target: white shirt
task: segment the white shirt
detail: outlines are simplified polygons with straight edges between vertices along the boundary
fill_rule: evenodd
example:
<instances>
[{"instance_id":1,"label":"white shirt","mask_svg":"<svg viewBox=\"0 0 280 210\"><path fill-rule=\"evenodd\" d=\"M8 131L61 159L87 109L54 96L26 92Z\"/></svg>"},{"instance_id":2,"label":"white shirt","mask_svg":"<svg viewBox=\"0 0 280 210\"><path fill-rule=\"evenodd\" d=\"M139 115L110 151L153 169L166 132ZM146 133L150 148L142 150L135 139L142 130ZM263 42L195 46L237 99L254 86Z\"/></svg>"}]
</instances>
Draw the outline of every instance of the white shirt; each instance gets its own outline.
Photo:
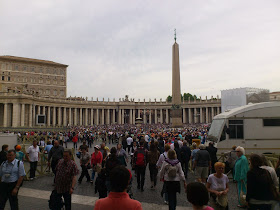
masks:
<instances>
[{"instance_id":1,"label":"white shirt","mask_svg":"<svg viewBox=\"0 0 280 210\"><path fill-rule=\"evenodd\" d=\"M39 152L39 148L40 147L36 146L36 149L33 145L29 147L27 151L28 155L29 153L29 158L30 162L33 162L38 161Z\"/></svg>"},{"instance_id":2,"label":"white shirt","mask_svg":"<svg viewBox=\"0 0 280 210\"><path fill-rule=\"evenodd\" d=\"M126 141L127 141L127 145L131 145L131 144L133 141L134 140L130 137L128 137Z\"/></svg>"},{"instance_id":3,"label":"white shirt","mask_svg":"<svg viewBox=\"0 0 280 210\"><path fill-rule=\"evenodd\" d=\"M148 136L150 135L145 135L145 141L148 142L150 137Z\"/></svg>"}]
</instances>

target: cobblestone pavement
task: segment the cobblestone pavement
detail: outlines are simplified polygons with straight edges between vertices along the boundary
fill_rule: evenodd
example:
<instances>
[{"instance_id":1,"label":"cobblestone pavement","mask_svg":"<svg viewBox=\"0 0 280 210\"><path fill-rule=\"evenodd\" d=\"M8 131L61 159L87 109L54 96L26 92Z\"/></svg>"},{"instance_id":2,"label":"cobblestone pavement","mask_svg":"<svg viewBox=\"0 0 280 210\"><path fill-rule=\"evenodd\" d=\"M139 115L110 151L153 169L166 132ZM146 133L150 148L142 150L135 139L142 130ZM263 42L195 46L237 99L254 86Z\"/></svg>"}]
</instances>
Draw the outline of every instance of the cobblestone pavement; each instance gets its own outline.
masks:
<instances>
[{"instance_id":1,"label":"cobblestone pavement","mask_svg":"<svg viewBox=\"0 0 280 210\"><path fill-rule=\"evenodd\" d=\"M34 210L39 209L48 209L48 199L50 194L53 189L52 182L53 184L53 177L51 174L43 177L39 177L32 181L25 181L20 193L19 194L19 201L21 209L30 209ZM136 187L136 177L133 177L132 191L134 198L142 203L144 209L168 209L166 204L165 206L163 200L160 194L162 186L162 182L159 182L156 189L150 189L150 185L149 171L147 167L146 173L146 177L145 181L144 192L140 192ZM77 184L74 193L72 201L72 209L93 209L94 202L98 198L98 194L94 194L94 186L86 182L85 177L81 184ZM230 188L228 196L229 200L229 209L238 209L237 207L238 203L237 199L236 184L230 181ZM187 201L185 191L184 193L183 185L181 185L181 194L177 194L177 203L178 209L192 209L191 204ZM88 205L81 205L84 204L89 204L81 198L89 195L88 199L93 201ZM194 181L194 175L190 172L188 182ZM9 205L7 201L6 209L9 209ZM75 160L78 164L79 159L75 158ZM92 153L93 151L92 147L89 152ZM76 200L74 204L74 196L76 196ZM116 146L111 144L109 147ZM128 168L130 168L130 164L128 164ZM72 146L72 144L67 147ZM34 192L32 193L32 188ZM28 167L28 164L25 166Z\"/></svg>"}]
</instances>

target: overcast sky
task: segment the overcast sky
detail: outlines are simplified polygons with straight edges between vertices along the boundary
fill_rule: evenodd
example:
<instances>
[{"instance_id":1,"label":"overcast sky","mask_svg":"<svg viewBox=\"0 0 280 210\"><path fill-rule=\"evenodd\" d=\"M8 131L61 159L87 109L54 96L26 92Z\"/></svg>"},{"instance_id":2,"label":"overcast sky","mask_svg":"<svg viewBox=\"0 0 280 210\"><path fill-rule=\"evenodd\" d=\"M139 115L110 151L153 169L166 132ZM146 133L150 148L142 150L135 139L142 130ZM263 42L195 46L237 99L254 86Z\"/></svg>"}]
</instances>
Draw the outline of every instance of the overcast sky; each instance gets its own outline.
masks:
<instances>
[{"instance_id":1,"label":"overcast sky","mask_svg":"<svg viewBox=\"0 0 280 210\"><path fill-rule=\"evenodd\" d=\"M203 98L220 95L220 90L242 87L266 88L272 91L280 91L280 0L185 0L181 1L145 0L138 1L124 0L97 1L93 0L0 0L0 55L9 55L49 60L69 65L67 81L68 88L67 95L110 99L114 98L119 99L128 94L130 98L143 99L165 98L171 94L172 64L172 46L174 42L174 28L177 28L177 41L180 50L181 92L189 92Z\"/></svg>"}]
</instances>

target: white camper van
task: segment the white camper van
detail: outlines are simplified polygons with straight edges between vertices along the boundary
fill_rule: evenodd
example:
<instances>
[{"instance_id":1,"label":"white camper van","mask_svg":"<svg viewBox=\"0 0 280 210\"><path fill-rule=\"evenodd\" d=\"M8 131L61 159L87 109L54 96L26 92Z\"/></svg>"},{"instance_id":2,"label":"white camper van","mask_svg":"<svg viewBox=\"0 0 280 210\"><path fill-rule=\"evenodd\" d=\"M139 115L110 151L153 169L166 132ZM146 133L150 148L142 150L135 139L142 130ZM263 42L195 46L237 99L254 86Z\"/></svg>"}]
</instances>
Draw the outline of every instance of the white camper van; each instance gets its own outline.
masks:
<instances>
[{"instance_id":1,"label":"white camper van","mask_svg":"<svg viewBox=\"0 0 280 210\"><path fill-rule=\"evenodd\" d=\"M214 117L211 127L208 134L208 140L213 141L217 143L218 153L229 151L233 145L240 146L244 147L247 154L254 152L255 153L273 153L280 154L280 102L265 102L263 103L251 104L236 108L229 111L226 111Z\"/></svg>"}]
</instances>

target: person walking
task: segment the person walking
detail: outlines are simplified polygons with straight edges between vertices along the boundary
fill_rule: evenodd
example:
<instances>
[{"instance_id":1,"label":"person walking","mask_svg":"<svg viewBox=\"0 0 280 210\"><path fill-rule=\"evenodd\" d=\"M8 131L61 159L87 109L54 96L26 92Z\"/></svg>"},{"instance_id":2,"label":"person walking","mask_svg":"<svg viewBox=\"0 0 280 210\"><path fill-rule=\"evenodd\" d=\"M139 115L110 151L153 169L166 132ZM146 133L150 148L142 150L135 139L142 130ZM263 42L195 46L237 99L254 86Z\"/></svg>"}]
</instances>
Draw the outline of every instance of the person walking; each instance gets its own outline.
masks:
<instances>
[{"instance_id":1,"label":"person walking","mask_svg":"<svg viewBox=\"0 0 280 210\"><path fill-rule=\"evenodd\" d=\"M159 174L160 179L165 181L166 187L166 191L168 195L169 206L169 210L174 210L176 209L177 201L176 192L180 193L181 188L180 185L180 180L184 180L184 186L186 189L186 183L185 176L180 163L176 156L176 152L173 150L169 150L168 153L168 158L163 162L162 167Z\"/></svg>"},{"instance_id":2,"label":"person walking","mask_svg":"<svg viewBox=\"0 0 280 210\"><path fill-rule=\"evenodd\" d=\"M156 144L151 144L150 147L150 151L148 152L147 161L149 165L150 176L151 184L151 189L154 189L156 186L157 182L157 178L158 170L156 164L159 158L160 154L155 145Z\"/></svg>"},{"instance_id":3,"label":"person walking","mask_svg":"<svg viewBox=\"0 0 280 210\"><path fill-rule=\"evenodd\" d=\"M63 195L66 210L71 210L71 196L74 190L74 189L76 182L76 177L79 173L79 171L76 164L71 158L72 154L70 150L64 150L63 155L63 159L60 159L56 167L55 188L57 192L57 196L59 201ZM62 209L58 206L55 207L58 207L53 210L58 210Z\"/></svg>"},{"instance_id":4,"label":"person walking","mask_svg":"<svg viewBox=\"0 0 280 210\"><path fill-rule=\"evenodd\" d=\"M110 179L112 190L107 198L100 199L96 201L94 208L94 210L112 210L110 209L119 210L142 210L142 207L140 202L129 198L129 196L127 192L128 185L130 181L131 177L131 175L129 171L123 166L116 166L111 172Z\"/></svg>"},{"instance_id":5,"label":"person walking","mask_svg":"<svg viewBox=\"0 0 280 210\"><path fill-rule=\"evenodd\" d=\"M245 149L242 147L238 146L236 149L236 153L238 157L237 161L236 159L234 174L234 180L238 181L237 182L238 190L238 199L239 203L238 207L247 207L242 203L241 202L240 196L241 194L241 190L245 195L247 192L246 186L247 184L247 173L249 169L249 166L247 158L245 156Z\"/></svg>"},{"instance_id":6,"label":"person walking","mask_svg":"<svg viewBox=\"0 0 280 210\"><path fill-rule=\"evenodd\" d=\"M23 162L16 159L16 154L15 150L9 150L7 153L7 160L6 160L1 164L0 171L1 182L0 183L0 210L5 209L5 206L8 199L9 199L11 209L13 210L17 210L19 209L18 200L18 192L21 185L24 177L26 174L24 168Z\"/></svg>"},{"instance_id":7,"label":"person walking","mask_svg":"<svg viewBox=\"0 0 280 210\"><path fill-rule=\"evenodd\" d=\"M48 155L48 166L51 167L54 174L56 177L56 169L55 171L58 161L63 158L63 154L64 150L63 146L61 146L58 141L59 140L55 140L54 145L51 149ZM55 177L54 180L55 182Z\"/></svg>"},{"instance_id":8,"label":"person walking","mask_svg":"<svg viewBox=\"0 0 280 210\"><path fill-rule=\"evenodd\" d=\"M35 139L33 142L33 145L28 148L27 151L27 156L26 154L28 161L29 159L30 165L30 178L31 182L35 177L35 175L37 168L37 164L39 160L39 147L37 146L37 142Z\"/></svg>"},{"instance_id":9,"label":"person walking","mask_svg":"<svg viewBox=\"0 0 280 210\"><path fill-rule=\"evenodd\" d=\"M140 141L140 146L136 150L133 157L134 159L134 163L136 171L137 177L137 189L141 189L141 192L145 191L144 190L145 176L147 161L147 156L148 152L144 147L144 142L142 141Z\"/></svg>"},{"instance_id":10,"label":"person walking","mask_svg":"<svg viewBox=\"0 0 280 210\"><path fill-rule=\"evenodd\" d=\"M91 161L92 175L90 183L94 184L93 183L95 175L96 169L99 168L101 169L102 161L103 160L102 153L99 151L100 149L99 145L97 145L94 147L94 151L91 157Z\"/></svg>"},{"instance_id":11,"label":"person walking","mask_svg":"<svg viewBox=\"0 0 280 210\"><path fill-rule=\"evenodd\" d=\"M211 159L209 153L206 149L206 146L202 144L200 146L200 150L198 150L196 154L194 163L193 167L195 170L195 175L198 182L203 182L205 185L206 183L206 179L208 176L209 172L209 168L211 168Z\"/></svg>"},{"instance_id":12,"label":"person walking","mask_svg":"<svg viewBox=\"0 0 280 210\"><path fill-rule=\"evenodd\" d=\"M78 183L81 184L83 177L86 176L87 180L87 182L90 182L90 177L88 171L88 170L90 166L90 162L91 158L89 154L86 150L86 148L82 148L82 150L80 158L80 165L82 169L82 172L78 180Z\"/></svg>"},{"instance_id":13,"label":"person walking","mask_svg":"<svg viewBox=\"0 0 280 210\"><path fill-rule=\"evenodd\" d=\"M0 153L0 165L5 161L7 160L7 153L9 149L9 146L7 144L3 144L2 147L2 149Z\"/></svg>"},{"instance_id":14,"label":"person walking","mask_svg":"<svg viewBox=\"0 0 280 210\"><path fill-rule=\"evenodd\" d=\"M208 147L206 147L206 149L209 153L211 161L211 173L215 173L215 169L214 164L218 161L217 156L217 149L218 148L214 147L214 142L210 141L212 142L210 142Z\"/></svg>"},{"instance_id":15,"label":"person walking","mask_svg":"<svg viewBox=\"0 0 280 210\"><path fill-rule=\"evenodd\" d=\"M182 168L184 172L186 180L188 177L188 175L189 163L191 155L191 149L187 146L188 142L185 140L184 139L183 145L180 150L181 158L181 162Z\"/></svg>"}]
</instances>

